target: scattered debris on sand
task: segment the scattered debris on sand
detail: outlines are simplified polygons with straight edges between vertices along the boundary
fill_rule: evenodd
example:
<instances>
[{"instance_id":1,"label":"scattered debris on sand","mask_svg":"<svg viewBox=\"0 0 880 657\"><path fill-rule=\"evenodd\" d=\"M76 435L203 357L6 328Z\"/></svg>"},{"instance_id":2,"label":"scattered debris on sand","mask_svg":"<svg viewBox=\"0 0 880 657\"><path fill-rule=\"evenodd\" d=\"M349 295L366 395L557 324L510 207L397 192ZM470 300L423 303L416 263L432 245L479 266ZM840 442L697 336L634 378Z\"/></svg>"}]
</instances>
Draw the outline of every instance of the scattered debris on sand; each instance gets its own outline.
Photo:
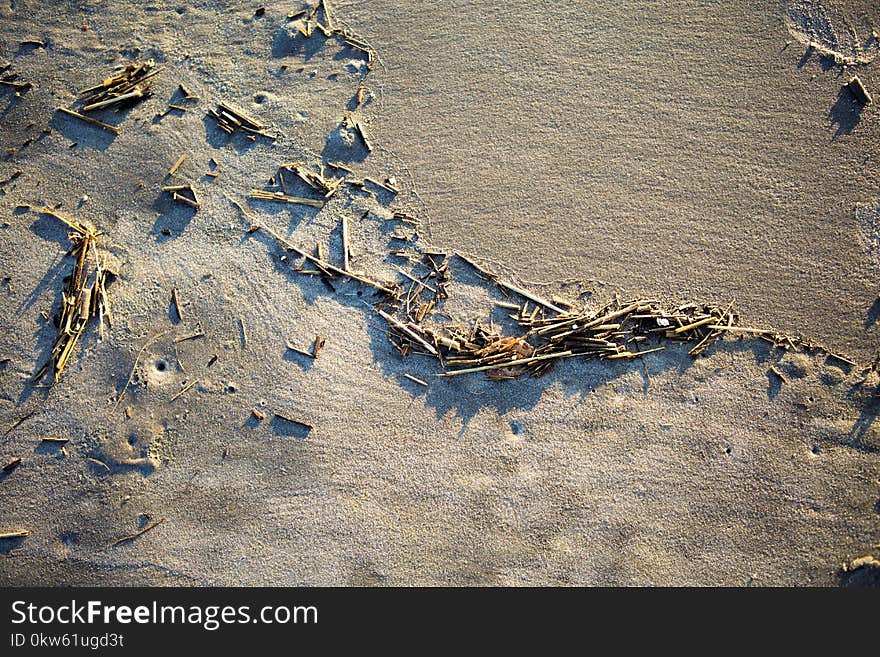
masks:
<instances>
[{"instance_id":1,"label":"scattered debris on sand","mask_svg":"<svg viewBox=\"0 0 880 657\"><path fill-rule=\"evenodd\" d=\"M197 194L190 183L175 185L167 185L162 187L163 192L171 194L173 201L186 205L197 210L201 207Z\"/></svg>"},{"instance_id":2,"label":"scattered debris on sand","mask_svg":"<svg viewBox=\"0 0 880 657\"><path fill-rule=\"evenodd\" d=\"M224 102L220 101L215 109L209 109L206 114L214 119L222 130L231 136L237 131L243 132L252 140L258 136L262 136L273 140L277 138L272 134L266 131L266 126L258 120Z\"/></svg>"},{"instance_id":3,"label":"scattered debris on sand","mask_svg":"<svg viewBox=\"0 0 880 657\"><path fill-rule=\"evenodd\" d=\"M252 199L272 201L283 203L304 205L316 208L323 208L325 202L307 198L288 195L283 192L276 192L265 190L253 189L248 197Z\"/></svg>"},{"instance_id":4,"label":"scattered debris on sand","mask_svg":"<svg viewBox=\"0 0 880 657\"><path fill-rule=\"evenodd\" d=\"M297 175L302 181L324 196L325 199L329 199L341 189L344 182L344 178L327 177L325 171L323 164L319 164L319 171L316 172L301 162L283 163L279 168L279 181L284 187L283 171L291 171Z\"/></svg>"},{"instance_id":5,"label":"scattered debris on sand","mask_svg":"<svg viewBox=\"0 0 880 657\"><path fill-rule=\"evenodd\" d=\"M110 325L111 319L106 288L117 272L108 252L100 244L100 233L92 226L64 217L47 206L38 211L54 217L70 228L69 238L73 244L70 254L76 257L73 271L62 294L62 306L58 324L58 332L52 351L52 357L36 372L35 379L39 379L51 366L54 373L53 385L61 376L68 361L91 319L97 318L99 331L102 338L105 318Z\"/></svg>"},{"instance_id":6,"label":"scattered debris on sand","mask_svg":"<svg viewBox=\"0 0 880 657\"><path fill-rule=\"evenodd\" d=\"M372 68L377 58L374 48L364 39L348 28L339 26L332 15L327 1L322 0L310 8L293 12L287 15L288 21L293 21L293 25L298 34L310 39L318 30L327 39L335 38L341 41L347 46L362 53L366 58L368 69ZM323 13L323 23L319 18Z\"/></svg>"},{"instance_id":7,"label":"scattered debris on sand","mask_svg":"<svg viewBox=\"0 0 880 657\"><path fill-rule=\"evenodd\" d=\"M723 305L689 303L673 305L649 298L613 299L587 306L535 292L458 251L434 250L419 243L420 221L405 209L389 208L380 221L399 222L393 229L413 236L391 234L391 238L414 243L383 256L401 256L423 269L395 267L395 280L386 281L352 267L352 225L348 215L340 215L342 251L329 258L322 244L298 247L264 224L255 222L241 202L228 198L249 220L247 233L260 231L302 261L291 264L294 272L319 277L334 292L333 281L348 280L372 288L374 301L365 305L385 322L382 329L401 356L427 355L436 369L433 376L447 378L481 373L491 380L509 380L523 376L542 377L564 359L577 358L605 361L629 361L665 350L664 341L687 342L694 358L727 336L759 338L785 350L818 350L843 363L856 367L858 363L811 341L741 324L733 302ZM63 216L50 207L28 207L61 221L68 227L74 266L65 286L51 357L37 370L36 380L52 369L57 384L93 318L102 337L104 320L111 321L106 287L117 273L113 259L102 242L102 233L92 226ZM345 162L294 162L279 165L276 189L251 189L248 199L305 206L321 210L353 189L384 199L401 192L395 177L354 179L352 170ZM151 96L154 79L165 68L150 61L129 63L100 83L82 92L76 108L60 106L57 111L118 135L122 129L86 113L132 106ZM450 261L454 259L473 269L481 280L506 297L493 306L508 313L502 327L489 320L463 324L441 314L444 300L449 299ZM310 8L287 15L306 39L318 31L366 54L368 71L376 58L371 46L348 30L337 25L325 0ZM223 101L206 112L228 136L241 133L254 142L258 136L276 140L262 121ZM202 204L191 182L163 185L162 189L174 202L199 210ZM375 149L361 113L346 112L342 121L369 153ZM148 339L139 350L113 408L123 401L147 346L172 331L164 331ZM327 342L319 333L308 349L286 343L286 348L315 361ZM0 86L24 91L32 87L0 64ZM845 85L862 105L872 104L872 98L857 75ZM272 417L307 435L314 427L309 423L275 412ZM112 543L116 546L129 543L166 521L164 517ZM880 566L874 557L863 557L843 566L843 572ZM299 180L316 199L290 194L285 178ZM192 379L166 400L171 404L199 385L202 380ZM169 292L178 323L185 319L177 287ZM188 158L182 153L166 172L175 177ZM248 334L243 318L238 318L242 350L248 349ZM174 340L174 344L206 336L200 325L197 331ZM427 380L405 372L402 377L419 386L430 387ZM269 413L255 405L249 413L260 423ZM109 474L111 466L92 456L86 460ZM29 530L0 533L0 539L25 537ZM184 101L198 99L182 84L178 85ZM784 384L789 380L773 364L768 370ZM22 461L17 457L1 468L11 473ZM356 105L364 105L367 93L359 86ZM7 434L37 412L33 411L13 423ZM23 174L17 170L0 182L2 186ZM68 438L46 437L42 441L65 444ZM256 327L251 349L257 351L260 335ZM169 103L167 108L186 112L185 105ZM215 353L207 364L208 369L219 360ZM266 9L258 7L254 15L262 16ZM225 447L223 459L230 457L230 447ZM363 251L356 249L358 265ZM217 176L213 168L206 176Z\"/></svg>"},{"instance_id":8,"label":"scattered debris on sand","mask_svg":"<svg viewBox=\"0 0 880 657\"><path fill-rule=\"evenodd\" d=\"M11 72L9 69L13 66L9 63L0 64L0 88L5 88L14 90L16 96L20 96L34 87L33 83L26 81L21 81L19 73Z\"/></svg>"},{"instance_id":9,"label":"scattered debris on sand","mask_svg":"<svg viewBox=\"0 0 880 657\"><path fill-rule=\"evenodd\" d=\"M112 106L130 106L150 97L153 78L163 70L164 66L156 66L155 61L151 59L143 62L133 62L126 65L112 75L96 85L82 91L79 98L84 113Z\"/></svg>"}]
</instances>

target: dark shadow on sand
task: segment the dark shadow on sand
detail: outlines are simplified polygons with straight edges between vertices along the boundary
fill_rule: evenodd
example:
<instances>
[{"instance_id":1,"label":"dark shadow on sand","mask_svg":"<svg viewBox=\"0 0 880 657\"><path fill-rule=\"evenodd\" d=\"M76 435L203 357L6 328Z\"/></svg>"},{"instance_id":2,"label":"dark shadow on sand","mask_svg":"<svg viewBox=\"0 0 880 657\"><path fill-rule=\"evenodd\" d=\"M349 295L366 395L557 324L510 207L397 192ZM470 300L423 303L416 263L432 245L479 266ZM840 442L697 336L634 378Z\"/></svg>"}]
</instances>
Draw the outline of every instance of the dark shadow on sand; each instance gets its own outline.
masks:
<instances>
[{"instance_id":1,"label":"dark shadow on sand","mask_svg":"<svg viewBox=\"0 0 880 657\"><path fill-rule=\"evenodd\" d=\"M852 133L861 120L861 114L864 106L854 96L848 87L844 86L840 90L838 94L837 100L829 112L829 121L832 128L836 127L832 142L842 136L848 135Z\"/></svg>"}]
</instances>

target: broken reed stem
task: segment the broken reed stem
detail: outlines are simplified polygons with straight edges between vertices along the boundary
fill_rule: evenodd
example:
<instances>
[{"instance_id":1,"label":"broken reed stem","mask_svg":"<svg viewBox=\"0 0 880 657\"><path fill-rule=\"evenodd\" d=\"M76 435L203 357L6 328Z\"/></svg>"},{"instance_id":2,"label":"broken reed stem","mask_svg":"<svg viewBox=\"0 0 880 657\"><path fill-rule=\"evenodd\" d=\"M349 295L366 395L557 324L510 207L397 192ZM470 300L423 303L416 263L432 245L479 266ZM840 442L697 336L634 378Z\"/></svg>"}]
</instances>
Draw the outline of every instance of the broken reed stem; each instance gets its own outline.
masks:
<instances>
[{"instance_id":1,"label":"broken reed stem","mask_svg":"<svg viewBox=\"0 0 880 657\"><path fill-rule=\"evenodd\" d=\"M548 354L519 359L477 367L458 370L452 370L434 375L440 377L450 377L460 375L519 366L547 360L570 357L578 355L571 351L564 351L556 353Z\"/></svg>"},{"instance_id":2,"label":"broken reed stem","mask_svg":"<svg viewBox=\"0 0 880 657\"><path fill-rule=\"evenodd\" d=\"M403 373L403 377L415 383L424 387L428 387L429 384L421 379L418 378L407 373Z\"/></svg>"},{"instance_id":3,"label":"broken reed stem","mask_svg":"<svg viewBox=\"0 0 880 657\"><path fill-rule=\"evenodd\" d=\"M315 359L316 355L310 351L305 350L297 347L293 345L288 341L285 345L287 349L306 357L313 359Z\"/></svg>"},{"instance_id":4,"label":"broken reed stem","mask_svg":"<svg viewBox=\"0 0 880 657\"><path fill-rule=\"evenodd\" d=\"M133 541L166 521L166 517L163 517L158 520L149 524L142 529L132 534L123 537L117 540L113 544L113 546L118 546L125 543Z\"/></svg>"},{"instance_id":5,"label":"broken reed stem","mask_svg":"<svg viewBox=\"0 0 880 657\"><path fill-rule=\"evenodd\" d=\"M93 228L62 216L49 207L38 211L55 217L74 231L69 237L74 246L69 253L76 258L72 272L62 293L62 306L58 324L58 331L53 346L51 356L34 375L35 380L43 376L52 367L54 373L53 386L58 382L68 362L91 319L98 317L100 338L103 338L103 324L105 315L110 322L110 314L105 285L109 272L104 267L98 249L98 238L100 234Z\"/></svg>"},{"instance_id":6,"label":"broken reed stem","mask_svg":"<svg viewBox=\"0 0 880 657\"><path fill-rule=\"evenodd\" d=\"M439 293L437 290L423 281L418 279L411 275L401 268L395 266L395 269L402 275L423 288L428 290L435 295Z\"/></svg>"},{"instance_id":7,"label":"broken reed stem","mask_svg":"<svg viewBox=\"0 0 880 657\"><path fill-rule=\"evenodd\" d=\"M249 198L257 200L261 200L272 201L291 204L298 204L318 208L324 208L324 202L312 199L308 199L303 197L290 196L282 192L273 192L255 189L250 192Z\"/></svg>"},{"instance_id":8,"label":"broken reed stem","mask_svg":"<svg viewBox=\"0 0 880 657\"><path fill-rule=\"evenodd\" d=\"M94 457L90 457L86 459L86 460L99 466L105 469L105 471L110 472L111 468L104 462Z\"/></svg>"},{"instance_id":9,"label":"broken reed stem","mask_svg":"<svg viewBox=\"0 0 880 657\"><path fill-rule=\"evenodd\" d=\"M121 134L122 130L121 128L90 117L62 106L58 106L56 110L103 129L112 132L117 135Z\"/></svg>"},{"instance_id":10,"label":"broken reed stem","mask_svg":"<svg viewBox=\"0 0 880 657\"><path fill-rule=\"evenodd\" d=\"M405 335L414 340L423 347L431 354L436 356L439 355L435 347L428 342L409 327L384 311L380 310L375 311L391 325L398 330L404 333Z\"/></svg>"},{"instance_id":11,"label":"broken reed stem","mask_svg":"<svg viewBox=\"0 0 880 657\"><path fill-rule=\"evenodd\" d=\"M665 347L659 347L641 351L625 351L605 356L606 360L621 359L627 359L640 358L645 355L648 354L665 350Z\"/></svg>"},{"instance_id":12,"label":"broken reed stem","mask_svg":"<svg viewBox=\"0 0 880 657\"><path fill-rule=\"evenodd\" d=\"M30 535L30 531L25 529L21 530L18 530L6 532L0 532L0 540L7 539L21 538L26 537Z\"/></svg>"},{"instance_id":13,"label":"broken reed stem","mask_svg":"<svg viewBox=\"0 0 880 657\"><path fill-rule=\"evenodd\" d=\"M37 413L37 409L33 409L17 419L13 421L9 428L4 432L4 437L7 436L19 426L32 417Z\"/></svg>"},{"instance_id":14,"label":"broken reed stem","mask_svg":"<svg viewBox=\"0 0 880 657\"><path fill-rule=\"evenodd\" d=\"M239 318L238 321L241 336L242 346L243 349L247 349L248 341L246 327L243 318Z\"/></svg>"},{"instance_id":15,"label":"broken reed stem","mask_svg":"<svg viewBox=\"0 0 880 657\"><path fill-rule=\"evenodd\" d=\"M182 308L181 304L178 297L178 293L176 288L172 288L172 299L179 321L183 321Z\"/></svg>"},{"instance_id":16,"label":"broken reed stem","mask_svg":"<svg viewBox=\"0 0 880 657\"><path fill-rule=\"evenodd\" d=\"M293 252L320 267L341 276L349 278L371 287L385 294L393 295L395 291L378 282L355 273L343 270L310 254L304 250L288 242L267 226L260 225L255 228L262 231L274 239L286 249Z\"/></svg>"},{"instance_id":17,"label":"broken reed stem","mask_svg":"<svg viewBox=\"0 0 880 657\"><path fill-rule=\"evenodd\" d=\"M725 331L737 333L742 333L758 335L775 335L774 331L749 327L733 326L712 324L708 324L705 328L718 331Z\"/></svg>"},{"instance_id":18,"label":"broken reed stem","mask_svg":"<svg viewBox=\"0 0 880 657\"><path fill-rule=\"evenodd\" d=\"M179 157L171 167L168 172L168 175L172 175L176 173L186 159L186 154L181 154Z\"/></svg>"},{"instance_id":19,"label":"broken reed stem","mask_svg":"<svg viewBox=\"0 0 880 657\"><path fill-rule=\"evenodd\" d=\"M136 88L130 92L101 101L84 106L82 111L93 111L99 109L118 103L134 99L139 99L144 97L144 91L139 88Z\"/></svg>"},{"instance_id":20,"label":"broken reed stem","mask_svg":"<svg viewBox=\"0 0 880 657\"><path fill-rule=\"evenodd\" d=\"M499 286L509 290L560 315L565 314L565 310L547 300L511 283L501 280L498 276L479 265L472 259L456 250L454 254L472 267L489 278Z\"/></svg>"},{"instance_id":21,"label":"broken reed stem","mask_svg":"<svg viewBox=\"0 0 880 657\"><path fill-rule=\"evenodd\" d=\"M188 384L171 398L168 402L172 402L176 400L191 389L201 381L195 380Z\"/></svg>"},{"instance_id":22,"label":"broken reed stem","mask_svg":"<svg viewBox=\"0 0 880 657\"><path fill-rule=\"evenodd\" d=\"M677 328L674 331L675 334L679 334L716 322L718 318L709 316L705 318Z\"/></svg>"},{"instance_id":23,"label":"broken reed stem","mask_svg":"<svg viewBox=\"0 0 880 657\"><path fill-rule=\"evenodd\" d=\"M343 215L341 220L342 230L343 256L343 269L346 271L350 271L350 259L349 236L349 224L347 216Z\"/></svg>"}]
</instances>

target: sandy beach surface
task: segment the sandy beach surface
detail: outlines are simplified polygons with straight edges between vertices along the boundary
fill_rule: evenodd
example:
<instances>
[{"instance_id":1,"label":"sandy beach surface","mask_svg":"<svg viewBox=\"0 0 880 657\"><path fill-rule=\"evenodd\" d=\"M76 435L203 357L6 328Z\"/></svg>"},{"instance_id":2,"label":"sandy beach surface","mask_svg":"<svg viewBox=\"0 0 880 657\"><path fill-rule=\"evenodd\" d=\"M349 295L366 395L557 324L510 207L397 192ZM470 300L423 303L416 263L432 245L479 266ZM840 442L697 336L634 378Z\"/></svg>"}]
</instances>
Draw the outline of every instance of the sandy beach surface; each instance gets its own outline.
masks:
<instances>
[{"instance_id":1,"label":"sandy beach surface","mask_svg":"<svg viewBox=\"0 0 880 657\"><path fill-rule=\"evenodd\" d=\"M880 382L876 362L880 309L880 9L869 1L531 3L474 1L331 2L332 21L370 48L296 30L299 2L1 2L0 73L32 87L0 86L0 463L0 500L0 533L28 530L27 537L0 539L0 585L827 585L876 583L880 552ZM804 349L728 335L695 359L681 342L635 360L563 360L545 376L490 381L481 373L444 378L436 359L400 354L390 342L370 285L317 276L258 225L310 253L317 243L341 267L345 220L353 269L369 280L410 282L401 271L424 276L413 256L430 247L462 253L534 294L589 308L619 297L725 306L735 300L741 324L790 336ZM33 377L51 353L64 286L74 264L68 227L43 209L95 226L119 273L107 290L113 325L90 323L59 380ZM128 62L150 60L163 67L144 101L92 115L122 130L103 129L57 110ZM443 322L505 324L512 298L461 259L452 257ZM321 208L248 199L249 192L281 181L297 196L315 195L280 164L337 162L381 184L347 185ZM264 123L273 137L225 134L206 112L226 102ZM163 186L192 185L201 207L175 202ZM875 100L866 106L846 85L855 74ZM316 359L295 351L310 349L317 335L327 340Z\"/></svg>"}]
</instances>

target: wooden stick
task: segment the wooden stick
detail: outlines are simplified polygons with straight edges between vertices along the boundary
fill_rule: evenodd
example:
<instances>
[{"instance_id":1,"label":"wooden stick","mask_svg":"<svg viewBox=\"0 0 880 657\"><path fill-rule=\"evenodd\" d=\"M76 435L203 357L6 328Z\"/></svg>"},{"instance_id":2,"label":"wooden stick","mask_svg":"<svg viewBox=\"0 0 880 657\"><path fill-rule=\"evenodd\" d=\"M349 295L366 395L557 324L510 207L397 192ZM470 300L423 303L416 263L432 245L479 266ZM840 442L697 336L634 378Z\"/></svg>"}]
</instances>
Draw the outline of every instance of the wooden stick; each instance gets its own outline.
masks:
<instances>
[{"instance_id":1,"label":"wooden stick","mask_svg":"<svg viewBox=\"0 0 880 657\"><path fill-rule=\"evenodd\" d=\"M143 97L144 93L141 89L136 87L133 91L98 102L83 107L83 111L91 111L105 107L114 104L128 100Z\"/></svg>"},{"instance_id":2,"label":"wooden stick","mask_svg":"<svg viewBox=\"0 0 880 657\"><path fill-rule=\"evenodd\" d=\"M199 328L196 332L176 339L172 342L175 344L186 341L203 337L205 336L205 333Z\"/></svg>"},{"instance_id":3,"label":"wooden stick","mask_svg":"<svg viewBox=\"0 0 880 657\"><path fill-rule=\"evenodd\" d=\"M373 152L373 147L369 139L365 128L361 121L357 120L354 120L354 125L358 132L361 138L363 143L369 152Z\"/></svg>"},{"instance_id":4,"label":"wooden stick","mask_svg":"<svg viewBox=\"0 0 880 657\"><path fill-rule=\"evenodd\" d=\"M659 347L651 349L637 352L626 351L606 356L604 358L608 360L619 359L626 359L639 358L647 354L665 350L665 347Z\"/></svg>"},{"instance_id":5,"label":"wooden stick","mask_svg":"<svg viewBox=\"0 0 880 657\"><path fill-rule=\"evenodd\" d=\"M277 412L274 412L273 415L278 418L286 422L296 425L302 426L310 431L315 428L311 425L302 421L294 419Z\"/></svg>"},{"instance_id":6,"label":"wooden stick","mask_svg":"<svg viewBox=\"0 0 880 657\"><path fill-rule=\"evenodd\" d=\"M223 102L218 102L218 107L237 118L251 124L255 128L259 130L265 128L264 124L246 114L241 110Z\"/></svg>"},{"instance_id":7,"label":"wooden stick","mask_svg":"<svg viewBox=\"0 0 880 657\"><path fill-rule=\"evenodd\" d=\"M672 331L676 334L680 334L687 331L711 324L717 321L718 318L714 317L706 317L706 318L693 322L687 325L681 326Z\"/></svg>"},{"instance_id":8,"label":"wooden stick","mask_svg":"<svg viewBox=\"0 0 880 657\"><path fill-rule=\"evenodd\" d=\"M6 80L0 79L0 85L7 86L17 89L29 89L33 87L33 83L29 82L19 82L11 80Z\"/></svg>"},{"instance_id":9,"label":"wooden stick","mask_svg":"<svg viewBox=\"0 0 880 657\"><path fill-rule=\"evenodd\" d=\"M407 373L404 373L403 376L409 380L422 386L428 387L428 383L418 378Z\"/></svg>"},{"instance_id":10,"label":"wooden stick","mask_svg":"<svg viewBox=\"0 0 880 657\"><path fill-rule=\"evenodd\" d=\"M116 546L132 541L158 526L166 521L164 517L150 524L149 524L139 531L121 538L114 542L113 545Z\"/></svg>"},{"instance_id":11,"label":"wooden stick","mask_svg":"<svg viewBox=\"0 0 880 657\"><path fill-rule=\"evenodd\" d=\"M112 469L104 462L98 459L93 457L86 458L86 460L99 466L103 468L109 473Z\"/></svg>"},{"instance_id":12,"label":"wooden stick","mask_svg":"<svg viewBox=\"0 0 880 657\"><path fill-rule=\"evenodd\" d=\"M341 220L342 226L343 257L343 268L346 272L350 270L350 259L349 236L349 225L347 216L343 215Z\"/></svg>"},{"instance_id":13,"label":"wooden stick","mask_svg":"<svg viewBox=\"0 0 880 657\"><path fill-rule=\"evenodd\" d=\"M17 468L22 462L22 460L19 456L11 460L2 467L2 472L10 472Z\"/></svg>"},{"instance_id":14,"label":"wooden stick","mask_svg":"<svg viewBox=\"0 0 880 657\"><path fill-rule=\"evenodd\" d=\"M854 367L857 366L857 363L839 354L829 351L828 352L828 356L832 358L836 359L844 363Z\"/></svg>"},{"instance_id":15,"label":"wooden stick","mask_svg":"<svg viewBox=\"0 0 880 657\"><path fill-rule=\"evenodd\" d=\"M309 351L304 350L297 347L293 345L289 342L286 342L286 348L299 354L313 359L316 358L315 354Z\"/></svg>"},{"instance_id":16,"label":"wooden stick","mask_svg":"<svg viewBox=\"0 0 880 657\"><path fill-rule=\"evenodd\" d=\"M431 286L426 284L425 282L414 277L399 267L395 266L395 269L402 275L415 283L419 285L423 288L428 290L434 294L438 294L437 290Z\"/></svg>"},{"instance_id":17,"label":"wooden stick","mask_svg":"<svg viewBox=\"0 0 880 657\"><path fill-rule=\"evenodd\" d=\"M443 373L435 374L435 376L442 377L450 377L459 375L518 366L552 359L570 357L578 355L569 350L557 353L547 354L487 365L479 367L448 371Z\"/></svg>"},{"instance_id":18,"label":"wooden stick","mask_svg":"<svg viewBox=\"0 0 880 657\"><path fill-rule=\"evenodd\" d=\"M563 309L549 301L513 284L500 280L498 276L481 267L468 257L455 250L454 254L473 267L490 278L498 285L511 291L558 314L566 314Z\"/></svg>"},{"instance_id":19,"label":"wooden stick","mask_svg":"<svg viewBox=\"0 0 880 657\"><path fill-rule=\"evenodd\" d=\"M5 431L4 436L8 435L19 426L27 420L32 417L37 413L37 409L33 409L13 422L9 428Z\"/></svg>"},{"instance_id":20,"label":"wooden stick","mask_svg":"<svg viewBox=\"0 0 880 657\"><path fill-rule=\"evenodd\" d=\"M312 355L315 359L318 357L319 353L326 343L326 339L320 335L316 335L312 348Z\"/></svg>"},{"instance_id":21,"label":"wooden stick","mask_svg":"<svg viewBox=\"0 0 880 657\"><path fill-rule=\"evenodd\" d=\"M117 135L121 134L122 130L121 128L84 115L80 113L62 106L55 108L61 112L106 130L110 131Z\"/></svg>"},{"instance_id":22,"label":"wooden stick","mask_svg":"<svg viewBox=\"0 0 880 657\"><path fill-rule=\"evenodd\" d=\"M774 331L754 328L723 325L711 324L706 327L713 330L741 333L746 333L760 335L774 335Z\"/></svg>"},{"instance_id":23,"label":"wooden stick","mask_svg":"<svg viewBox=\"0 0 880 657\"><path fill-rule=\"evenodd\" d=\"M195 380L189 384L182 389L171 398L170 402L174 401L184 394L200 382L199 380Z\"/></svg>"},{"instance_id":24,"label":"wooden stick","mask_svg":"<svg viewBox=\"0 0 880 657\"><path fill-rule=\"evenodd\" d=\"M168 172L168 175L173 175L180 167L186 159L186 154L181 154L177 160L171 167Z\"/></svg>"},{"instance_id":25,"label":"wooden stick","mask_svg":"<svg viewBox=\"0 0 880 657\"><path fill-rule=\"evenodd\" d=\"M239 318L238 323L241 331L242 347L243 349L247 349L247 344L248 344L246 328L243 318Z\"/></svg>"},{"instance_id":26,"label":"wooden stick","mask_svg":"<svg viewBox=\"0 0 880 657\"><path fill-rule=\"evenodd\" d=\"M177 290L176 288L172 288L172 300L174 304L176 312L180 321L183 321L182 311L182 307L179 300ZM174 342L180 342L178 340Z\"/></svg>"},{"instance_id":27,"label":"wooden stick","mask_svg":"<svg viewBox=\"0 0 880 657\"><path fill-rule=\"evenodd\" d=\"M5 539L10 539L26 537L30 534L30 531L25 529L26 530L21 530L5 532L0 533L0 540Z\"/></svg>"},{"instance_id":28,"label":"wooden stick","mask_svg":"<svg viewBox=\"0 0 880 657\"><path fill-rule=\"evenodd\" d=\"M283 246L287 249L294 252L318 266L336 274L352 279L369 286L386 294L393 295L395 291L382 284L360 275L352 272L345 271L325 261L286 241L271 229L265 226L259 226L259 230L261 230L272 237Z\"/></svg>"},{"instance_id":29,"label":"wooden stick","mask_svg":"<svg viewBox=\"0 0 880 657\"><path fill-rule=\"evenodd\" d=\"M260 190L254 189L248 197L256 200L263 200L279 202L291 204L299 204L317 208L324 208L324 202L312 199L308 199L303 197L290 196L281 192L271 192L264 190Z\"/></svg>"},{"instance_id":30,"label":"wooden stick","mask_svg":"<svg viewBox=\"0 0 880 657\"><path fill-rule=\"evenodd\" d=\"M435 356L439 355L434 347L406 325L384 311L380 310L376 312L395 328L404 333L409 337L417 342L430 353Z\"/></svg>"},{"instance_id":31,"label":"wooden stick","mask_svg":"<svg viewBox=\"0 0 880 657\"><path fill-rule=\"evenodd\" d=\"M195 209L200 209L200 204L196 201L176 192L172 192L172 198L174 201L183 203Z\"/></svg>"}]
</instances>

